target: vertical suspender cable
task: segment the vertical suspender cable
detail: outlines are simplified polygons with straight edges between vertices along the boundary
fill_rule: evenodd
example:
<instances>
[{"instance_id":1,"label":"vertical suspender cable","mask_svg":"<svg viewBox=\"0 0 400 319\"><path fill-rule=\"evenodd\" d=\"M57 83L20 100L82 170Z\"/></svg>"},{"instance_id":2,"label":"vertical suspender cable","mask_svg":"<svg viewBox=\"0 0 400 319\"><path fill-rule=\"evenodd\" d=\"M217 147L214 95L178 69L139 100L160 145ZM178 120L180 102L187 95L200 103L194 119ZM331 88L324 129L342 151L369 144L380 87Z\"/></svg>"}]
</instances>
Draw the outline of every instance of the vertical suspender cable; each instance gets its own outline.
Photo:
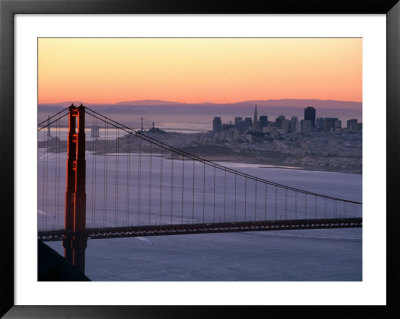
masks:
<instances>
[{"instance_id":1,"label":"vertical suspender cable","mask_svg":"<svg viewBox=\"0 0 400 319\"><path fill-rule=\"evenodd\" d=\"M91 186L92 195L91 193L92 215L92 227L96 226L95 225L95 215L94 206L95 200L94 196L95 192L94 188L95 186L94 178L95 174L95 167L94 163L95 157L95 119L92 115L92 126L91 130L92 144L92 153L91 151L92 159L92 167Z\"/></svg>"},{"instance_id":2,"label":"vertical suspender cable","mask_svg":"<svg viewBox=\"0 0 400 319\"><path fill-rule=\"evenodd\" d=\"M119 131L120 130L116 129L116 156L116 163L115 182L115 226L119 225L118 224L118 187L119 167Z\"/></svg>"},{"instance_id":3,"label":"vertical suspender cable","mask_svg":"<svg viewBox=\"0 0 400 319\"><path fill-rule=\"evenodd\" d=\"M195 161L193 158L193 175L192 179L193 177L192 184L192 223L194 223L194 212L195 196Z\"/></svg>"},{"instance_id":4,"label":"vertical suspender cable","mask_svg":"<svg viewBox=\"0 0 400 319\"><path fill-rule=\"evenodd\" d=\"M268 190L268 186L265 182L264 187L264 219L266 222L267 218L267 208L268 200L267 202Z\"/></svg>"},{"instance_id":5,"label":"vertical suspender cable","mask_svg":"<svg viewBox=\"0 0 400 319\"><path fill-rule=\"evenodd\" d=\"M163 160L164 162L163 151L161 147L160 148L160 226L162 223L162 210L163 192Z\"/></svg>"},{"instance_id":6,"label":"vertical suspender cable","mask_svg":"<svg viewBox=\"0 0 400 319\"><path fill-rule=\"evenodd\" d=\"M205 165L205 163L203 163L203 215L202 219L204 224L204 220L205 216L204 217L205 211L205 168L206 170Z\"/></svg>"},{"instance_id":7,"label":"vertical suspender cable","mask_svg":"<svg viewBox=\"0 0 400 319\"><path fill-rule=\"evenodd\" d=\"M224 171L224 208L223 217L223 221L225 224L226 208L226 168Z\"/></svg>"},{"instance_id":8,"label":"vertical suspender cable","mask_svg":"<svg viewBox=\"0 0 400 319\"><path fill-rule=\"evenodd\" d=\"M127 183L126 188L127 186L127 193L126 191L127 197L127 207L126 211L125 224L126 226L130 226L129 218L130 212L130 176L131 172L130 171L130 167L131 145L131 137L129 134L127 137L128 142L127 157Z\"/></svg>"},{"instance_id":9,"label":"vertical suspender cable","mask_svg":"<svg viewBox=\"0 0 400 319\"><path fill-rule=\"evenodd\" d=\"M54 205L53 212L54 216L53 221L53 226L58 226L57 219L58 219L57 212L57 190L58 186L57 171L58 164L57 147L57 124L56 122L55 132L55 136L53 140L52 141L52 146L55 158L54 178L53 179L55 183L53 191L54 191Z\"/></svg>"},{"instance_id":10,"label":"vertical suspender cable","mask_svg":"<svg viewBox=\"0 0 400 319\"><path fill-rule=\"evenodd\" d=\"M152 184L152 164L153 156L152 143L149 143L150 149L150 153L149 170L149 225L151 225L152 205L152 196L151 192Z\"/></svg>"},{"instance_id":11,"label":"vertical suspender cable","mask_svg":"<svg viewBox=\"0 0 400 319\"><path fill-rule=\"evenodd\" d=\"M139 155L138 166L138 226L140 226L141 220L141 173L142 155L142 139L139 138L139 152L138 157Z\"/></svg>"},{"instance_id":12,"label":"vertical suspender cable","mask_svg":"<svg viewBox=\"0 0 400 319\"><path fill-rule=\"evenodd\" d=\"M216 210L216 168L214 165L214 181L213 179L214 185L213 187L214 191L214 196L213 200L214 198L213 205L213 221L215 224Z\"/></svg>"},{"instance_id":13,"label":"vertical suspender cable","mask_svg":"<svg viewBox=\"0 0 400 319\"><path fill-rule=\"evenodd\" d=\"M287 189L285 189L285 220L287 220Z\"/></svg>"},{"instance_id":14,"label":"vertical suspender cable","mask_svg":"<svg viewBox=\"0 0 400 319\"><path fill-rule=\"evenodd\" d=\"M56 194L56 214L57 218L56 223L59 229L60 224L59 213L59 201L60 195L59 197L60 185L60 135L60 118L59 118L56 125L56 139L57 137L56 144Z\"/></svg>"},{"instance_id":15,"label":"vertical suspender cable","mask_svg":"<svg viewBox=\"0 0 400 319\"><path fill-rule=\"evenodd\" d=\"M334 203L334 217L337 218L337 202L335 199L333 203Z\"/></svg>"},{"instance_id":16,"label":"vertical suspender cable","mask_svg":"<svg viewBox=\"0 0 400 319\"><path fill-rule=\"evenodd\" d=\"M308 214L307 209L307 194L304 195L305 209L305 218L307 219Z\"/></svg>"},{"instance_id":17,"label":"vertical suspender cable","mask_svg":"<svg viewBox=\"0 0 400 319\"><path fill-rule=\"evenodd\" d=\"M236 221L237 205L237 197L236 193L237 189L237 174L234 174L234 191L235 197L234 204L235 202L234 211L234 222Z\"/></svg>"},{"instance_id":18,"label":"vertical suspender cable","mask_svg":"<svg viewBox=\"0 0 400 319\"><path fill-rule=\"evenodd\" d=\"M247 177L245 177L245 195L244 210L244 218L246 222L247 220Z\"/></svg>"},{"instance_id":19,"label":"vertical suspender cable","mask_svg":"<svg viewBox=\"0 0 400 319\"><path fill-rule=\"evenodd\" d=\"M173 215L173 192L174 182L173 184L174 178L174 156L172 152L171 154L171 181L170 189L171 187L170 196L170 222L172 225Z\"/></svg>"},{"instance_id":20,"label":"vertical suspender cable","mask_svg":"<svg viewBox=\"0 0 400 319\"><path fill-rule=\"evenodd\" d=\"M181 210L181 223L183 223L184 213L184 165L185 159L183 155L182 158L182 187Z\"/></svg>"},{"instance_id":21,"label":"vertical suspender cable","mask_svg":"<svg viewBox=\"0 0 400 319\"><path fill-rule=\"evenodd\" d=\"M94 138L94 149L93 153L94 163L94 183L95 187L94 196L95 197L94 202L94 206L93 204L94 210L93 208L95 216L93 218L93 226L95 225L96 211L96 197L97 191L96 193L97 177L97 133L96 136ZM97 122L98 124L97 118L95 120L96 132L96 134L98 129Z\"/></svg>"},{"instance_id":22,"label":"vertical suspender cable","mask_svg":"<svg viewBox=\"0 0 400 319\"><path fill-rule=\"evenodd\" d=\"M257 218L257 181L255 181L255 203L254 209L255 217L254 219L256 222Z\"/></svg>"},{"instance_id":23,"label":"vertical suspender cable","mask_svg":"<svg viewBox=\"0 0 400 319\"><path fill-rule=\"evenodd\" d=\"M275 203L274 201L275 207L275 220L277 220L277 186L275 186Z\"/></svg>"},{"instance_id":24,"label":"vertical suspender cable","mask_svg":"<svg viewBox=\"0 0 400 319\"><path fill-rule=\"evenodd\" d=\"M49 155L48 148L49 147L48 142L48 136L46 133L45 142L46 151L45 162L45 219L46 229L48 229L48 196L48 159Z\"/></svg>"},{"instance_id":25,"label":"vertical suspender cable","mask_svg":"<svg viewBox=\"0 0 400 319\"><path fill-rule=\"evenodd\" d=\"M107 184L108 182L107 177L108 167L107 163L108 143L108 124L105 118L105 140L104 165L104 197L103 224L105 228L107 224L107 216L108 212L107 201L108 194L107 193Z\"/></svg>"},{"instance_id":26,"label":"vertical suspender cable","mask_svg":"<svg viewBox=\"0 0 400 319\"><path fill-rule=\"evenodd\" d=\"M317 218L318 214L317 200L318 200L316 196L314 196L315 202L315 218Z\"/></svg>"}]
</instances>

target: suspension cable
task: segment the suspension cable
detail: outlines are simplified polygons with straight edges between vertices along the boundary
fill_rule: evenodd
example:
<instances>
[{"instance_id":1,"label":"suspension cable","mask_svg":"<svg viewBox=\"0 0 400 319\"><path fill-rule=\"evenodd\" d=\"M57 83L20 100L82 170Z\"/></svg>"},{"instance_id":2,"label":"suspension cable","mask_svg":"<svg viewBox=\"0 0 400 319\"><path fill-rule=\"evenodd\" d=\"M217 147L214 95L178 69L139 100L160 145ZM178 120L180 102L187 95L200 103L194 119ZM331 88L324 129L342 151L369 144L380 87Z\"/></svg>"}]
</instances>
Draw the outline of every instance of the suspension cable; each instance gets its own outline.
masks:
<instances>
[{"instance_id":1,"label":"suspension cable","mask_svg":"<svg viewBox=\"0 0 400 319\"><path fill-rule=\"evenodd\" d=\"M58 121L69 114L68 112L62 116L50 122L53 118L65 111L69 109L69 107L66 108L57 113L45 120L38 124L38 128L39 127L37 130L38 132L45 128L46 128L55 122ZM42 126L45 122L47 124L43 126Z\"/></svg>"}]
</instances>

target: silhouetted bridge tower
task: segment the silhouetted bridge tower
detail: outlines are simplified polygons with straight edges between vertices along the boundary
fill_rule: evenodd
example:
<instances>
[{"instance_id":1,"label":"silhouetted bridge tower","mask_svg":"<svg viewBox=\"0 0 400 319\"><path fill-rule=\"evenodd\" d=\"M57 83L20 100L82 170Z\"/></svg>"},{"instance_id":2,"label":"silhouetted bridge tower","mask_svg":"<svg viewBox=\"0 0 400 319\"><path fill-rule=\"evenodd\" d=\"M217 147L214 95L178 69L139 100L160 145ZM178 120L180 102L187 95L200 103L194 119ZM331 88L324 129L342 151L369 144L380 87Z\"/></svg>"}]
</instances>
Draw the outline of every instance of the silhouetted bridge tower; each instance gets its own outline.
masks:
<instances>
[{"instance_id":1,"label":"silhouetted bridge tower","mask_svg":"<svg viewBox=\"0 0 400 319\"><path fill-rule=\"evenodd\" d=\"M65 258L78 268L80 271L84 272L85 266L85 251L87 244L87 236L85 232L86 224L86 171L85 148L85 109L83 105L76 107L72 104L69 108L68 142L67 151L66 192L65 197L65 234L63 239L64 253Z\"/></svg>"},{"instance_id":2,"label":"silhouetted bridge tower","mask_svg":"<svg viewBox=\"0 0 400 319\"><path fill-rule=\"evenodd\" d=\"M265 170L259 170L252 175L238 169L218 164L171 146L166 135L146 132L140 127L134 130L82 105L78 107L72 105L38 124L38 237L44 241L57 240L63 242L65 258L84 272L85 266L85 251L88 239L226 232L362 227L362 205L360 201L325 195L273 182L263 177ZM85 116L87 123L92 134L85 134Z\"/></svg>"}]
</instances>

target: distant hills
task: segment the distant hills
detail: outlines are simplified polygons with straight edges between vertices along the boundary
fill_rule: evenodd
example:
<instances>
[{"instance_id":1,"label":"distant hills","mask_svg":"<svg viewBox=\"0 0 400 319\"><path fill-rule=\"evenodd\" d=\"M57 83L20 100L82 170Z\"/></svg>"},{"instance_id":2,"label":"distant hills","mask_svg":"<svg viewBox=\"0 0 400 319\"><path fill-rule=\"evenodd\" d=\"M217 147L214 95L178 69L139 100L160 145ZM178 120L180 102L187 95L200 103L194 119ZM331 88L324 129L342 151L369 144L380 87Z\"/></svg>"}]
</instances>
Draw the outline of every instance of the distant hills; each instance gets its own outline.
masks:
<instances>
[{"instance_id":1,"label":"distant hills","mask_svg":"<svg viewBox=\"0 0 400 319\"><path fill-rule=\"evenodd\" d=\"M232 103L214 103L210 102L198 103L186 103L157 100L144 100L126 101L110 104L86 103L79 101L66 101L57 103L45 104L39 104L39 107L46 107L55 106L66 107L72 104L79 106L82 102L85 106L104 107L123 107L152 106L173 106L177 107L181 106L190 107L197 107L201 106L210 108L217 107L217 108L226 106L233 107L245 107L257 105L259 107L304 108L307 106L313 106L317 108L349 109L356 109L361 110L362 106L362 102L343 101L331 100L307 99L277 99L271 100L251 100Z\"/></svg>"},{"instance_id":2,"label":"distant hills","mask_svg":"<svg viewBox=\"0 0 400 319\"><path fill-rule=\"evenodd\" d=\"M186 103L174 102L158 100L136 100L134 101L127 101L115 103L115 105L139 105L145 106L167 105L171 105L184 104Z\"/></svg>"}]
</instances>

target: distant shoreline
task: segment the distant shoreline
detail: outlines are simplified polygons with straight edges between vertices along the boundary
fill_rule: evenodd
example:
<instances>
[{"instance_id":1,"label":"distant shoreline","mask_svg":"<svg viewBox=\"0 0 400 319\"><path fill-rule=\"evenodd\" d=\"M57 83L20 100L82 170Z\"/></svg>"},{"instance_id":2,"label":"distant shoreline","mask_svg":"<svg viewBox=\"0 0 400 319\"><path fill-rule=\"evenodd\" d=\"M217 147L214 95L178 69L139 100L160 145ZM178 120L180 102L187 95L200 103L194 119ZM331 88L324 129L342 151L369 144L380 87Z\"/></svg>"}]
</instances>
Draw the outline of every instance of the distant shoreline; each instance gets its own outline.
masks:
<instances>
[{"instance_id":1,"label":"distant shoreline","mask_svg":"<svg viewBox=\"0 0 400 319\"><path fill-rule=\"evenodd\" d=\"M275 168L293 170L313 171L318 172L333 172L347 174L362 175L362 172L358 173L350 171L340 170L326 170L320 169L313 167L306 167L286 166L267 164L263 164L256 161L251 161L247 160L244 158L241 159L237 158L229 158L218 156L205 156L204 159L214 162L226 162L242 164L245 164L260 165L257 167L265 169Z\"/></svg>"}]
</instances>

